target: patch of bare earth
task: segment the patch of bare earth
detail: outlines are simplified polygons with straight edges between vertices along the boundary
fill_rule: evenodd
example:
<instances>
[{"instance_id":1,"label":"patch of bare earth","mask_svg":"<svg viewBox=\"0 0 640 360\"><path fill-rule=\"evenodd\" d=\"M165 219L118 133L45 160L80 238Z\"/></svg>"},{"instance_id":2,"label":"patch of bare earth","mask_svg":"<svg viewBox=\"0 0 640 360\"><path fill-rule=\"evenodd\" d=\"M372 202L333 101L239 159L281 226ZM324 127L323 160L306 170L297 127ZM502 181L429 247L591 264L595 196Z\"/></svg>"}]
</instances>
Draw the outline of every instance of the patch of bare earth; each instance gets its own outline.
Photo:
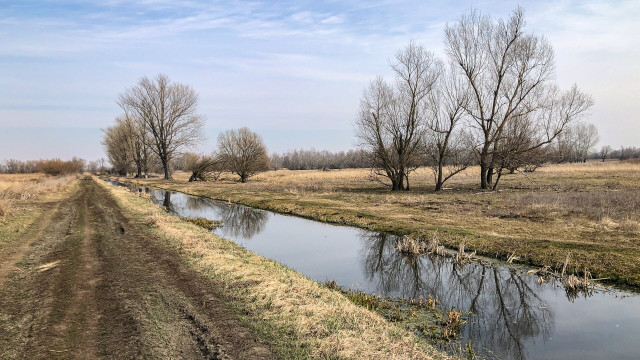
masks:
<instances>
[{"instance_id":1,"label":"patch of bare earth","mask_svg":"<svg viewBox=\"0 0 640 360\"><path fill-rule=\"evenodd\" d=\"M233 312L216 294L214 284L189 270L176 253L165 248L142 231L143 225L126 218L105 191L89 178L82 180L77 192L59 204L23 237L22 251L13 253L12 258L3 262L20 270L8 272L0 289L0 359L101 358L248 359L274 358L272 351L254 333L239 322Z\"/></svg>"}]
</instances>

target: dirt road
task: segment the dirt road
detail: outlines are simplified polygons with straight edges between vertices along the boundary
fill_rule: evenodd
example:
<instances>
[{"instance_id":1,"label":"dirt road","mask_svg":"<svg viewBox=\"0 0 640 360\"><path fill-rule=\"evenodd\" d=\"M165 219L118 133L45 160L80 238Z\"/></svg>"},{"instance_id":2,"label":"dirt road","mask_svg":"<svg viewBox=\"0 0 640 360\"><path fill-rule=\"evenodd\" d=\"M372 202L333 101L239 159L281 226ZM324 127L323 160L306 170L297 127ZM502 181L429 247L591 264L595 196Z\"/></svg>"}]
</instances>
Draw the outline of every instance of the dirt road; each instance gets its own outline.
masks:
<instances>
[{"instance_id":1,"label":"dirt road","mask_svg":"<svg viewBox=\"0 0 640 360\"><path fill-rule=\"evenodd\" d=\"M0 254L0 296L0 359L99 358L119 359L136 358L192 359L271 359L276 357L267 345L239 321L238 317L216 290L216 285L188 269L177 253L164 247L144 231L146 225L124 216L109 193L88 177L81 179L76 192L69 198L49 208L49 212L30 228L10 254Z\"/></svg>"}]
</instances>

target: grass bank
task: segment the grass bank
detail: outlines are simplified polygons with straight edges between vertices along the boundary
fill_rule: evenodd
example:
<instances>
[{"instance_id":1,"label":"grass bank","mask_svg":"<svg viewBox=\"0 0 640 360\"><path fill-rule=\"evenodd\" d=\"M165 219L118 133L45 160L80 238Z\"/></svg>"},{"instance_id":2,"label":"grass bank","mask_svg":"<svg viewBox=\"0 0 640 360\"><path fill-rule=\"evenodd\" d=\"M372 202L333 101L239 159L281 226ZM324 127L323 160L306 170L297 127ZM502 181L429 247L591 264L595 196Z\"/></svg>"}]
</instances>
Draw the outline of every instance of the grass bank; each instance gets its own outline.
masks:
<instances>
[{"instance_id":1,"label":"grass bank","mask_svg":"<svg viewBox=\"0 0 640 360\"><path fill-rule=\"evenodd\" d=\"M259 332L274 349L284 358L324 358L333 359L344 358L367 359L426 359L446 357L414 335L387 322L380 316L354 304L344 296L317 283L274 261L263 258L242 248L233 242L218 237L196 225L167 214L161 207L152 204L145 198L139 197L128 191L99 182L99 184L110 191L126 216L166 245L177 250L189 266L210 279L215 285L215 291L220 292L239 313L244 314L242 320Z\"/></svg>"},{"instance_id":2,"label":"grass bank","mask_svg":"<svg viewBox=\"0 0 640 360\"><path fill-rule=\"evenodd\" d=\"M419 169L411 178L412 191L392 192L378 183L370 181L368 170L354 169L331 171L272 171L259 175L242 185L230 178L215 182L187 183L187 173L175 173L174 180L148 179L124 179L129 182L188 193L327 222L407 235L427 239L436 229L442 244L455 249L464 241L467 249L483 255L506 259L511 256L523 264L561 268L567 256L571 252L569 271L579 273L587 269L597 278L605 278L614 283L640 287L640 164L617 162L594 162L585 164L553 165L542 168L531 174L515 174L503 176L500 190L495 192L479 191L477 187L478 169L471 168L453 179L442 192L433 192L429 169Z\"/></svg>"}]
</instances>

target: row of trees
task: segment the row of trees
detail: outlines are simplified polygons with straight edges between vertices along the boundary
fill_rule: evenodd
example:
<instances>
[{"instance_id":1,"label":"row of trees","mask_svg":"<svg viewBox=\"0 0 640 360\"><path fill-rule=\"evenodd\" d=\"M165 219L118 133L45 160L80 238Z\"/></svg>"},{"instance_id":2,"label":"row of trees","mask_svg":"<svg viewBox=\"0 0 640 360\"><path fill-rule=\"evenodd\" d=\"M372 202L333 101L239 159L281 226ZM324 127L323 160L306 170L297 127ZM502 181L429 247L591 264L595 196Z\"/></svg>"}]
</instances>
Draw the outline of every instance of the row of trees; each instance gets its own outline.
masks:
<instances>
[{"instance_id":1,"label":"row of trees","mask_svg":"<svg viewBox=\"0 0 640 360\"><path fill-rule=\"evenodd\" d=\"M525 32L524 11L518 7L508 20L495 19L472 10L462 15L456 23L447 25L445 29L445 49L448 61L444 62L422 46L413 42L398 52L391 64L395 80L390 83L379 77L372 81L363 96L355 128L360 147L369 155L368 161L373 170L395 190L409 190L409 174L422 163L428 162L434 170L436 189L440 189L446 180L469 165L477 163L480 167L480 185L481 189L496 188L504 169L512 168L540 156L549 145L592 106L593 101L575 86L562 92L552 80L555 71L553 50L546 38Z\"/></svg>"},{"instance_id":2,"label":"row of trees","mask_svg":"<svg viewBox=\"0 0 640 360\"><path fill-rule=\"evenodd\" d=\"M186 85L171 82L167 76L161 74L152 79L143 76L135 86L125 90L118 98L118 103L124 113L116 118L115 124L105 129L103 142L108 159L116 173L125 175L134 169L136 177L146 176L149 170L158 164L166 180L171 178L171 162L180 152L202 140L204 119L198 112L198 95L192 88Z\"/></svg>"},{"instance_id":3,"label":"row of trees","mask_svg":"<svg viewBox=\"0 0 640 360\"><path fill-rule=\"evenodd\" d=\"M292 170L305 170L318 169L322 170L352 168L363 168L368 167L367 156L363 150L349 150L346 152L342 151L334 153L326 150L319 151L314 149L308 150L301 149L285 152L281 154L273 153L270 157L271 166L273 170L276 170L284 168Z\"/></svg>"},{"instance_id":4,"label":"row of trees","mask_svg":"<svg viewBox=\"0 0 640 360\"><path fill-rule=\"evenodd\" d=\"M204 119L198 112L198 95L190 86L171 82L167 76L161 74L152 79L143 76L135 86L125 90L117 100L124 113L117 117L113 125L104 130L103 142L109 161L117 173L124 175L134 172L136 177L146 176L155 164L159 164L166 179L170 179L172 163L182 157L184 161L184 169L193 172L190 181L203 180L210 176L217 177L221 171L229 171L238 175L243 183L257 172L269 169L269 160L266 148L260 136L246 128L224 132L218 137L218 150L210 155L184 155L185 151L203 140Z\"/></svg>"},{"instance_id":5,"label":"row of trees","mask_svg":"<svg viewBox=\"0 0 640 360\"><path fill-rule=\"evenodd\" d=\"M248 178L260 172L269 170L270 162L266 148L261 136L244 127L236 130L229 130L219 135L218 140L218 150L209 155L191 155L185 158L185 170L193 172L189 181L202 180L206 180L210 178L217 179L222 172L227 171L238 175L242 183L246 182Z\"/></svg>"},{"instance_id":6,"label":"row of trees","mask_svg":"<svg viewBox=\"0 0 640 360\"><path fill-rule=\"evenodd\" d=\"M70 160L64 161L58 158L52 159L46 159L22 161L14 159L5 160L3 164L0 164L0 173L12 174L39 173L56 176L60 175L76 173L82 173L86 168L86 161L83 159L74 157Z\"/></svg>"},{"instance_id":7,"label":"row of trees","mask_svg":"<svg viewBox=\"0 0 640 360\"><path fill-rule=\"evenodd\" d=\"M587 158L591 160L600 160L604 162L608 159L613 159L622 161L632 159L636 159L640 158L640 148L631 146L627 147L622 146L618 149L614 149L614 148L608 145L603 145L598 151L590 152Z\"/></svg>"}]
</instances>

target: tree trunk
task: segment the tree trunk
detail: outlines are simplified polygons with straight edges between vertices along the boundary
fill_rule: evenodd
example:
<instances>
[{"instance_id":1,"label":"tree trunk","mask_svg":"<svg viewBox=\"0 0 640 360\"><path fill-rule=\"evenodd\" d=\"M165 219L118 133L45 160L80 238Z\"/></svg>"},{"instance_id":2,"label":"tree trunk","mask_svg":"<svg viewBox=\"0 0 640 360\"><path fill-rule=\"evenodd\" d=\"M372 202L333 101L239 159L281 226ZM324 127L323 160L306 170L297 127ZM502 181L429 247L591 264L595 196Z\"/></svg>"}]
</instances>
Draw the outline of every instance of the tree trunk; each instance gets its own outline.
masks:
<instances>
[{"instance_id":1,"label":"tree trunk","mask_svg":"<svg viewBox=\"0 0 640 360\"><path fill-rule=\"evenodd\" d=\"M493 185L492 189L495 190L497 189L498 183L501 177L502 173L502 168L498 170L496 179L494 184Z\"/></svg>"},{"instance_id":2,"label":"tree trunk","mask_svg":"<svg viewBox=\"0 0 640 360\"><path fill-rule=\"evenodd\" d=\"M487 177L489 166L487 162L488 153L489 145L487 142L483 147L480 154L480 158L481 178L481 189L487 189L488 187L487 181Z\"/></svg>"},{"instance_id":3,"label":"tree trunk","mask_svg":"<svg viewBox=\"0 0 640 360\"><path fill-rule=\"evenodd\" d=\"M170 180L171 178L171 176L169 170L169 165L167 160L165 159L163 159L161 160L164 172L164 179L166 180Z\"/></svg>"},{"instance_id":4,"label":"tree trunk","mask_svg":"<svg viewBox=\"0 0 640 360\"><path fill-rule=\"evenodd\" d=\"M435 189L435 191L439 191L442 189L443 181L442 182L443 174L443 168L441 160L440 163L438 165L437 175L437 179Z\"/></svg>"}]
</instances>

